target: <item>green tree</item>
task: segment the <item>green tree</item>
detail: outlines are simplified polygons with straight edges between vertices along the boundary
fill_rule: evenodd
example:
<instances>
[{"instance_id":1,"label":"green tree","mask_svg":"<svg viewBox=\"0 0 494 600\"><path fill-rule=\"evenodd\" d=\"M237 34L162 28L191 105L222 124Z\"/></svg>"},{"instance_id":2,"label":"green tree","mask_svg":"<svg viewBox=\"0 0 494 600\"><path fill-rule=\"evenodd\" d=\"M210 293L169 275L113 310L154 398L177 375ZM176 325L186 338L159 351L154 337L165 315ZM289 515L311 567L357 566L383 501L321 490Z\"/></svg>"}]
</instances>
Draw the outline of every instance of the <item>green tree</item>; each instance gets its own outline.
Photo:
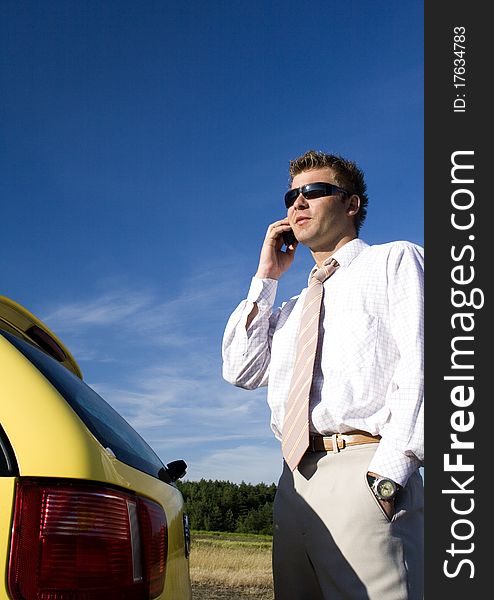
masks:
<instances>
[{"instance_id":1,"label":"green tree","mask_svg":"<svg viewBox=\"0 0 494 600\"><path fill-rule=\"evenodd\" d=\"M183 495L192 528L200 530L251 533L272 534L272 510L276 488L275 484L267 485L263 483L253 485L244 483L236 484L226 481L201 480L193 481L178 482L177 486Z\"/></svg>"}]
</instances>

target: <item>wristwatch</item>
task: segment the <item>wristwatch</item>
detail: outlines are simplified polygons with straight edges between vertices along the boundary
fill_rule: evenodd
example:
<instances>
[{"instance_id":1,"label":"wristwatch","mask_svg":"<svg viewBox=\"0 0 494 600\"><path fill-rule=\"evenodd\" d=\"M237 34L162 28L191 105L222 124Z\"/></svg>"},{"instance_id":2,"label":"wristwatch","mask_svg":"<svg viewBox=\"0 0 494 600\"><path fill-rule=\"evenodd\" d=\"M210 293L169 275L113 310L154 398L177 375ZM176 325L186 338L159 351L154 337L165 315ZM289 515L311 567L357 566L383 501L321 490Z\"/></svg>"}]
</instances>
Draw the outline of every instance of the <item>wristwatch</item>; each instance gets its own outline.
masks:
<instances>
[{"instance_id":1,"label":"wristwatch","mask_svg":"<svg viewBox=\"0 0 494 600\"><path fill-rule=\"evenodd\" d=\"M389 501L395 498L401 486L400 486L392 480L388 478L382 477L375 477L371 475L367 475L368 480L372 490L378 499L382 500Z\"/></svg>"}]
</instances>

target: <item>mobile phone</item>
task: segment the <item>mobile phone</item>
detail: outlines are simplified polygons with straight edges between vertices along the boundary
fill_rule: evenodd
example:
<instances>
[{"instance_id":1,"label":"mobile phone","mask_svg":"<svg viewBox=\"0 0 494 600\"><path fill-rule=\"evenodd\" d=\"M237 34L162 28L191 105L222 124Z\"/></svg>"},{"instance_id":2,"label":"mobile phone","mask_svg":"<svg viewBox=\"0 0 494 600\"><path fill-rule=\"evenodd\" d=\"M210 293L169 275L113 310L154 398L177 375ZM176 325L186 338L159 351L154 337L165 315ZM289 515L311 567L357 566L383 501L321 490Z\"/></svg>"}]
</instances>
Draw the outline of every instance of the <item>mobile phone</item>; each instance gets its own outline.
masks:
<instances>
[{"instance_id":1,"label":"mobile phone","mask_svg":"<svg viewBox=\"0 0 494 600\"><path fill-rule=\"evenodd\" d=\"M283 240L285 244L287 247L291 245L295 242L297 241L293 231L292 229L289 230L282 233Z\"/></svg>"}]
</instances>

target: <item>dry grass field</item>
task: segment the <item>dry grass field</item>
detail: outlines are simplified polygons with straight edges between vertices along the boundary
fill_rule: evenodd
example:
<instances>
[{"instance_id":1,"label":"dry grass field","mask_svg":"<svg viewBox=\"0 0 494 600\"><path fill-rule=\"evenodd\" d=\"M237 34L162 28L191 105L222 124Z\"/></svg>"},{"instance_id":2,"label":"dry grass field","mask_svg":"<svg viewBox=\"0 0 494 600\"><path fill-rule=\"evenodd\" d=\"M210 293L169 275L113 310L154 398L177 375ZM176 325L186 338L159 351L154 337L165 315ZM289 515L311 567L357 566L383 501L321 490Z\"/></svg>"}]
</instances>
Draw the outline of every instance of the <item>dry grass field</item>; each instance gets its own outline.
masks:
<instances>
[{"instance_id":1,"label":"dry grass field","mask_svg":"<svg viewBox=\"0 0 494 600\"><path fill-rule=\"evenodd\" d=\"M194 600L273 600L271 561L271 538L267 536L256 536L232 534L195 533L192 536L192 547L190 559L190 568Z\"/></svg>"}]
</instances>

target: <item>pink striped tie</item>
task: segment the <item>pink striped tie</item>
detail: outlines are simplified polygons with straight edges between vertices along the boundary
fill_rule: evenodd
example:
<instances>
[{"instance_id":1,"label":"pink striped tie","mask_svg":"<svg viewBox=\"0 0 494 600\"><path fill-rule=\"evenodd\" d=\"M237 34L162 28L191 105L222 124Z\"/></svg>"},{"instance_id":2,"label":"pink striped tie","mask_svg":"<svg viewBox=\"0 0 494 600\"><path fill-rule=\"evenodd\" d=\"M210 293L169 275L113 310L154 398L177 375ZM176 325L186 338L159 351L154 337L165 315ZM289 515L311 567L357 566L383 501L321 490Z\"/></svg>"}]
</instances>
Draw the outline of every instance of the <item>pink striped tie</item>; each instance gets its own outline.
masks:
<instances>
[{"instance_id":1,"label":"pink striped tie","mask_svg":"<svg viewBox=\"0 0 494 600\"><path fill-rule=\"evenodd\" d=\"M319 329L319 321L321 302L323 294L323 282L330 277L339 266L335 259L329 259L318 270L314 272L309 283L302 312L297 345L296 359L286 406L282 437L282 445L283 457L292 471L296 469L309 444L309 397L312 381Z\"/></svg>"}]
</instances>

